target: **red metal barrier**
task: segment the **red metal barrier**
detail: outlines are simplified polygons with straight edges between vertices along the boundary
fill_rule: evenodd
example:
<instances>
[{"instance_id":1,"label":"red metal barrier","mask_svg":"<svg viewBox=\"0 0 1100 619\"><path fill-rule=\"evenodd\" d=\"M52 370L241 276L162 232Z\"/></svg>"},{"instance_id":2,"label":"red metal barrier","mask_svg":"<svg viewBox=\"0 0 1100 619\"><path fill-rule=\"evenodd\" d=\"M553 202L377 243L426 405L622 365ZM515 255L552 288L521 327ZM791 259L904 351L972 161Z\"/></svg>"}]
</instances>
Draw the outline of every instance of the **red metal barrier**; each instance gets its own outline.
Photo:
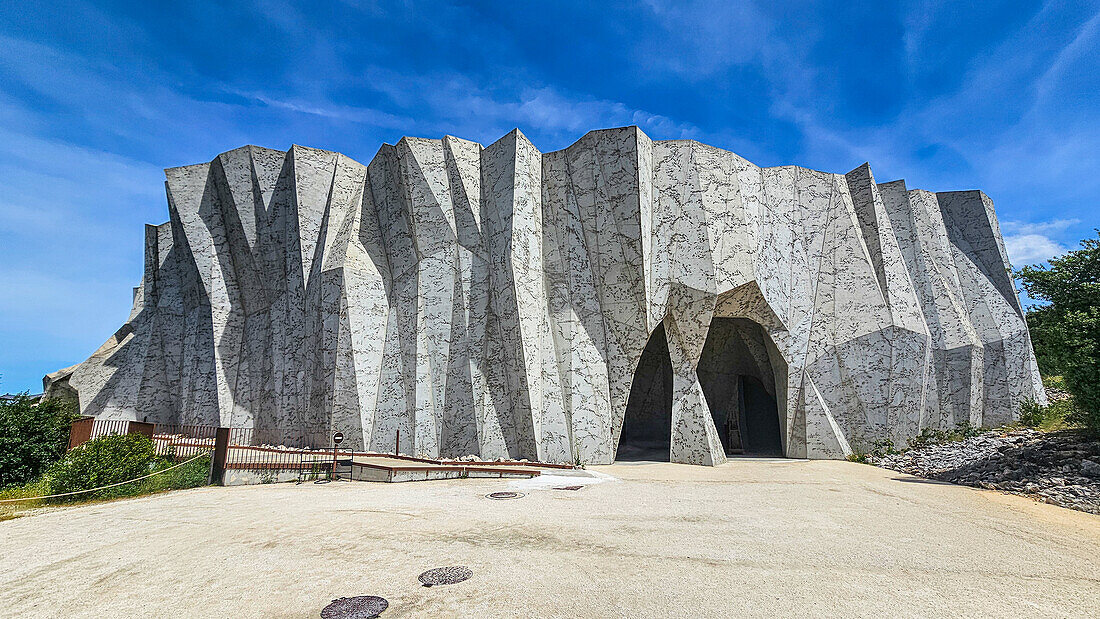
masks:
<instances>
[{"instance_id":1,"label":"red metal barrier","mask_svg":"<svg viewBox=\"0 0 1100 619\"><path fill-rule=\"evenodd\" d=\"M68 450L71 450L87 441L91 439L94 424L96 420L92 417L86 417L72 423L70 431Z\"/></svg>"},{"instance_id":2,"label":"red metal barrier","mask_svg":"<svg viewBox=\"0 0 1100 619\"><path fill-rule=\"evenodd\" d=\"M129 421L126 434L139 434L151 439L153 439L155 427L155 424L133 421Z\"/></svg>"}]
</instances>

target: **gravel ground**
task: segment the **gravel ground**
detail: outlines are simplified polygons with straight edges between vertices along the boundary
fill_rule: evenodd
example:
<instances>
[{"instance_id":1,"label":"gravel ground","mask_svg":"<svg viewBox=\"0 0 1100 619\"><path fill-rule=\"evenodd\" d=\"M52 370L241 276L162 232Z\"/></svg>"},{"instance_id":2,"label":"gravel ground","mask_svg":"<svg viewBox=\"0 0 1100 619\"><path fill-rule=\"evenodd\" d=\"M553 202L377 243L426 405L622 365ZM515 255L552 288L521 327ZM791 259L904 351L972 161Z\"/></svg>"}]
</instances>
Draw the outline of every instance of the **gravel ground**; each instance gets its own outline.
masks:
<instances>
[{"instance_id":1,"label":"gravel ground","mask_svg":"<svg viewBox=\"0 0 1100 619\"><path fill-rule=\"evenodd\" d=\"M0 523L0 617L320 617L320 610L337 598L376 595L390 602L381 619L467 617L1007 617L1095 617L1100 604L1100 518L1019 497L934 481L851 462L736 458L722 467L637 463L588 468L594 477L562 477L554 481L472 479L391 484L354 482L202 488L95 505L56 509ZM424 587L417 579L424 570L467 565L473 576L458 584ZM520 499L490 500L486 493L511 490L525 494Z\"/></svg>"},{"instance_id":2,"label":"gravel ground","mask_svg":"<svg viewBox=\"0 0 1100 619\"><path fill-rule=\"evenodd\" d=\"M1100 515L1100 440L1089 440L1076 433L1068 432L1045 433L1033 430L1019 430L1008 432L992 432L960 441L928 446L876 459L872 462L882 467L930 479L1030 496L1047 503Z\"/></svg>"}]
</instances>

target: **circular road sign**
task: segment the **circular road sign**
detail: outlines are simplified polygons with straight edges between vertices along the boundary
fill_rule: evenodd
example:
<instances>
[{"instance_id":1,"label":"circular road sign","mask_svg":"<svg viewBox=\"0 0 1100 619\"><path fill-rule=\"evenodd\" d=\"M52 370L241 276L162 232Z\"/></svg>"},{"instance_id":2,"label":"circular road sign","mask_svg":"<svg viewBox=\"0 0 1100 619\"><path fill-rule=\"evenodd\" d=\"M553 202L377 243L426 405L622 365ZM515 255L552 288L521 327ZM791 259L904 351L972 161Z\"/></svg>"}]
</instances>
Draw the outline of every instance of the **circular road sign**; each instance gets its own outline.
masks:
<instances>
[{"instance_id":1,"label":"circular road sign","mask_svg":"<svg viewBox=\"0 0 1100 619\"><path fill-rule=\"evenodd\" d=\"M333 436L333 440L334 444L338 444L342 442L344 436L342 432L336 432Z\"/></svg>"}]
</instances>

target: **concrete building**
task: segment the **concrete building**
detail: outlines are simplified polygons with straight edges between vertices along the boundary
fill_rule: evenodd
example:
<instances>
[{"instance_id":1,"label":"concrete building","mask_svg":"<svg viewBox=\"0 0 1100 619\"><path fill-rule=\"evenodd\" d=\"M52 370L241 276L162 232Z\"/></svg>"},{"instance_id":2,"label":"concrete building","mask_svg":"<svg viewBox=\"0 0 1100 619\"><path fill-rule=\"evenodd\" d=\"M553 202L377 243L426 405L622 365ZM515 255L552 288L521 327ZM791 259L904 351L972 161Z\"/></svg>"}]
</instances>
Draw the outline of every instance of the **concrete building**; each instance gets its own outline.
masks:
<instances>
[{"instance_id":1,"label":"concrete building","mask_svg":"<svg viewBox=\"0 0 1100 619\"><path fill-rule=\"evenodd\" d=\"M925 428L1002 424L1013 419L1022 399L1046 401L991 200L980 191L936 193L908 189L903 181L877 184L868 165L838 175L792 166L761 168L733 153L692 141L653 141L635 127L593 131L564 150L542 154L517 129L487 147L467 140L406 138L382 148L366 167L340 154L296 146L285 152L246 145L206 163L166 170L169 222L146 228L145 273L126 324L84 363L46 377L46 392L76 391L84 415L277 429L290 433L341 430L354 448L425 455L527 458L553 462L606 463L635 452L695 464L719 464L732 452L835 459L888 439L901 446Z\"/></svg>"}]
</instances>

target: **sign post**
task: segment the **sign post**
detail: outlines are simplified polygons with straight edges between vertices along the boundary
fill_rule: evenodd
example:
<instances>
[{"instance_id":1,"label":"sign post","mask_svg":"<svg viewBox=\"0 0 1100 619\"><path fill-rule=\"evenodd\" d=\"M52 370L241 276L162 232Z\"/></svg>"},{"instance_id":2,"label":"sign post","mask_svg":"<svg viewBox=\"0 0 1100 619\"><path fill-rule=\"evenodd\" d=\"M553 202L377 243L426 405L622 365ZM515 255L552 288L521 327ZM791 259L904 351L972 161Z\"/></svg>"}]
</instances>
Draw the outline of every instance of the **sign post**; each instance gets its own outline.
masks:
<instances>
[{"instance_id":1,"label":"sign post","mask_svg":"<svg viewBox=\"0 0 1100 619\"><path fill-rule=\"evenodd\" d=\"M336 471L337 467L337 447L342 441L344 437L342 433L338 431L333 434L333 458L331 474L332 479L337 479L337 475Z\"/></svg>"}]
</instances>

